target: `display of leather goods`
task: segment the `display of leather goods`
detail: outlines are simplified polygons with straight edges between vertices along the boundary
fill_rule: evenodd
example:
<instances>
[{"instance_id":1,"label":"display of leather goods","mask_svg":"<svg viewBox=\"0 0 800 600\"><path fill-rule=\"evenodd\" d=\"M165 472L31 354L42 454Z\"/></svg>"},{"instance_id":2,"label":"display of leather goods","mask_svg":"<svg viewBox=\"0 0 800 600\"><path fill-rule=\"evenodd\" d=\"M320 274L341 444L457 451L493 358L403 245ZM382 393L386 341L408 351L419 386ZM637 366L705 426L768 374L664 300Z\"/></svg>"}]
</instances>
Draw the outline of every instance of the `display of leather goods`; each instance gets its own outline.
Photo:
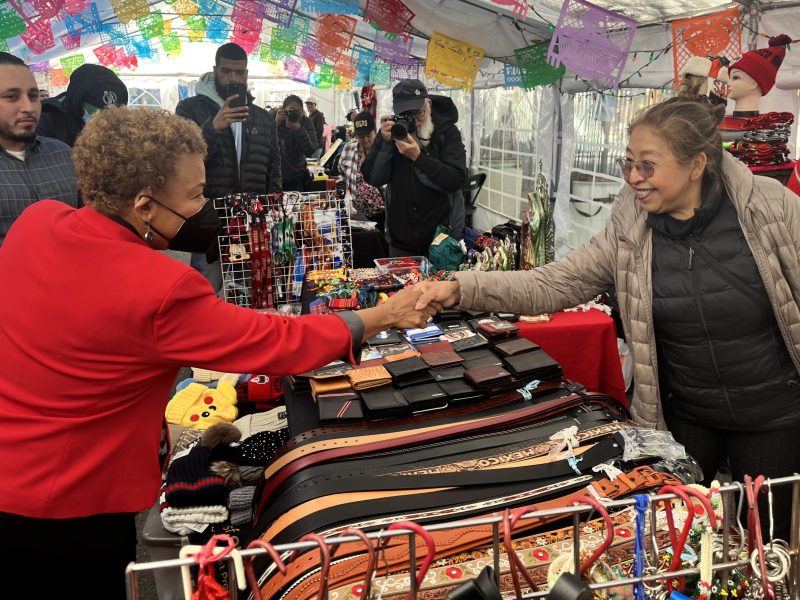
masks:
<instances>
[{"instance_id":1,"label":"display of leather goods","mask_svg":"<svg viewBox=\"0 0 800 600\"><path fill-rule=\"evenodd\" d=\"M479 332L480 330L480 325L484 323L497 322L501 320L496 317L491 315L486 315L467 320L468 324L474 331Z\"/></svg>"},{"instance_id":2,"label":"display of leather goods","mask_svg":"<svg viewBox=\"0 0 800 600\"><path fill-rule=\"evenodd\" d=\"M424 328L420 328L406 329L404 333L406 338L413 343L418 343L423 342L426 340L438 340L438 338L442 333L441 329L435 324L432 323Z\"/></svg>"},{"instance_id":3,"label":"display of leather goods","mask_svg":"<svg viewBox=\"0 0 800 600\"><path fill-rule=\"evenodd\" d=\"M402 387L428 382L433 380L428 370L427 364L420 357L413 357L387 363L385 367L390 374L395 385Z\"/></svg>"},{"instance_id":4,"label":"display of leather goods","mask_svg":"<svg viewBox=\"0 0 800 600\"><path fill-rule=\"evenodd\" d=\"M510 381L512 377L511 373L499 365L491 365L487 366L466 369L464 375L465 380L475 386L481 388L491 388Z\"/></svg>"},{"instance_id":5,"label":"display of leather goods","mask_svg":"<svg viewBox=\"0 0 800 600\"><path fill-rule=\"evenodd\" d=\"M534 352L529 352L503 358L503 363L516 375L520 377L535 377L541 379L549 379L561 377L562 373L560 365L552 357L542 350Z\"/></svg>"},{"instance_id":6,"label":"display of leather goods","mask_svg":"<svg viewBox=\"0 0 800 600\"><path fill-rule=\"evenodd\" d=\"M319 418L321 423L344 422L354 420L360 420L364 418L364 414L359 396L354 393L334 393L332 394L321 394L317 398L319 413Z\"/></svg>"},{"instance_id":7,"label":"display of leather goods","mask_svg":"<svg viewBox=\"0 0 800 600\"><path fill-rule=\"evenodd\" d=\"M474 400L486 397L486 392L477 388L460 378L459 379L445 380L439 382L440 387L445 391L451 402L463 402L469 400Z\"/></svg>"},{"instance_id":8,"label":"display of leather goods","mask_svg":"<svg viewBox=\"0 0 800 600\"><path fill-rule=\"evenodd\" d=\"M465 360L455 352L451 350L452 351L439 352L423 353L421 357L424 362L431 368L443 367L447 367L460 364Z\"/></svg>"},{"instance_id":9,"label":"display of leather goods","mask_svg":"<svg viewBox=\"0 0 800 600\"><path fill-rule=\"evenodd\" d=\"M522 353L540 349L539 345L525 338L520 337L515 339L495 344L494 349L504 356L513 356Z\"/></svg>"},{"instance_id":10,"label":"display of leather goods","mask_svg":"<svg viewBox=\"0 0 800 600\"><path fill-rule=\"evenodd\" d=\"M443 324L447 322L463 322L461 320L463 315L461 310L454 308L445 308L437 315L436 320L440 327L444 328Z\"/></svg>"},{"instance_id":11,"label":"display of leather goods","mask_svg":"<svg viewBox=\"0 0 800 600\"><path fill-rule=\"evenodd\" d=\"M382 346L392 344L397 344L403 342L403 340L399 332L395 330L387 330L381 332L372 338L369 339L367 343L371 346Z\"/></svg>"},{"instance_id":12,"label":"display of leather goods","mask_svg":"<svg viewBox=\"0 0 800 600\"><path fill-rule=\"evenodd\" d=\"M452 367L431 369L430 372L434 380L439 383L446 381L459 380L463 379L463 375L465 370L463 366L458 365Z\"/></svg>"},{"instance_id":13,"label":"display of leather goods","mask_svg":"<svg viewBox=\"0 0 800 600\"><path fill-rule=\"evenodd\" d=\"M473 349L459 353L465 361L461 364L467 369L496 365L502 365L502 358L497 355L488 347L485 348Z\"/></svg>"},{"instance_id":14,"label":"display of leather goods","mask_svg":"<svg viewBox=\"0 0 800 600\"><path fill-rule=\"evenodd\" d=\"M494 570L490 565L484 567L479 576L462 584L448 594L448 600L501 600L502 596L499 587L498 587Z\"/></svg>"},{"instance_id":15,"label":"display of leather goods","mask_svg":"<svg viewBox=\"0 0 800 600\"><path fill-rule=\"evenodd\" d=\"M360 393L368 419L384 419L400 417L408 414L410 410L410 406L408 402L401 392L390 386L384 386L384 387L365 390Z\"/></svg>"},{"instance_id":16,"label":"display of leather goods","mask_svg":"<svg viewBox=\"0 0 800 600\"><path fill-rule=\"evenodd\" d=\"M428 383L426 384L406 387L401 392L411 408L412 412L446 408L448 403L446 393L437 383Z\"/></svg>"},{"instance_id":17,"label":"display of leather goods","mask_svg":"<svg viewBox=\"0 0 800 600\"><path fill-rule=\"evenodd\" d=\"M418 355L418 351L414 349L412 345L402 340L399 344L390 344L378 346L379 351L381 355L388 360L392 360L395 356L401 356L405 357Z\"/></svg>"},{"instance_id":18,"label":"display of leather goods","mask_svg":"<svg viewBox=\"0 0 800 600\"><path fill-rule=\"evenodd\" d=\"M351 370L347 374L348 379L354 390L358 391L362 390L391 384L391 377L386 368L382 365L365 367Z\"/></svg>"},{"instance_id":19,"label":"display of leather goods","mask_svg":"<svg viewBox=\"0 0 800 600\"><path fill-rule=\"evenodd\" d=\"M453 350L460 353L467 350L488 346L488 340L478 333L473 336L467 338L451 341Z\"/></svg>"},{"instance_id":20,"label":"display of leather goods","mask_svg":"<svg viewBox=\"0 0 800 600\"><path fill-rule=\"evenodd\" d=\"M338 376L334 377L329 377L321 379L312 379L310 383L311 385L312 396L316 399L320 394L345 391L352 391L351 385L349 379L345 376Z\"/></svg>"},{"instance_id":21,"label":"display of leather goods","mask_svg":"<svg viewBox=\"0 0 800 600\"><path fill-rule=\"evenodd\" d=\"M498 320L494 322L484 322L479 325L480 331L487 337L491 339L504 338L510 337L519 334L519 328L515 325L507 321Z\"/></svg>"},{"instance_id":22,"label":"display of leather goods","mask_svg":"<svg viewBox=\"0 0 800 600\"><path fill-rule=\"evenodd\" d=\"M460 311L458 311L458 319L454 320L441 321L437 319L437 323L444 334L454 331L459 331L465 329L469 329L469 326L467 322L461 319ZM444 313L440 313L440 315Z\"/></svg>"}]
</instances>

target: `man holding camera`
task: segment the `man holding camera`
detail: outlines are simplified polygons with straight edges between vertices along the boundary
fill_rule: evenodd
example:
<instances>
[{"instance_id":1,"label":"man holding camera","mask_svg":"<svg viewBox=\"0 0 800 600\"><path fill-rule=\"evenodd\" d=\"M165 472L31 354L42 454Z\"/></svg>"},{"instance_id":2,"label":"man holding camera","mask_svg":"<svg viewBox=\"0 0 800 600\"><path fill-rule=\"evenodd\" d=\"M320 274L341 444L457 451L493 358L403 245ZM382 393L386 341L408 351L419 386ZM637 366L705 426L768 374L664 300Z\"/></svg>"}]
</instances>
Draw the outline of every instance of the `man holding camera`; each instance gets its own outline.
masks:
<instances>
[{"instance_id":1,"label":"man holding camera","mask_svg":"<svg viewBox=\"0 0 800 600\"><path fill-rule=\"evenodd\" d=\"M318 146L316 132L312 121L303 113L303 101L299 96L289 95L284 100L282 107L277 109L275 117L281 153L283 190L288 191L295 191L304 192L309 189L311 177L307 164L307 157L313 156Z\"/></svg>"},{"instance_id":2,"label":"man holding camera","mask_svg":"<svg viewBox=\"0 0 800 600\"><path fill-rule=\"evenodd\" d=\"M199 124L209 150L205 159L206 179L204 195L211 199L238 192L267 193L281 191L281 160L275 126L267 111L254 104L253 97L247 92L247 53L235 43L227 43L217 49L213 71L202 76L196 86L196 95L181 101L176 108L176 114ZM208 278L218 292L222 285L216 242L214 242L207 258L215 260L210 264L204 254L192 254L191 264Z\"/></svg>"},{"instance_id":3,"label":"man holding camera","mask_svg":"<svg viewBox=\"0 0 800 600\"><path fill-rule=\"evenodd\" d=\"M387 185L386 198L386 232L392 256L426 255L438 225L448 226L451 235L457 239L463 238L464 220L464 205L461 190L467 180L466 154L460 132L456 126L458 111L451 99L445 96L429 95L421 80L412 79L402 81L393 88L393 115L382 115L380 133L362 167L364 179L373 186Z\"/></svg>"}]
</instances>

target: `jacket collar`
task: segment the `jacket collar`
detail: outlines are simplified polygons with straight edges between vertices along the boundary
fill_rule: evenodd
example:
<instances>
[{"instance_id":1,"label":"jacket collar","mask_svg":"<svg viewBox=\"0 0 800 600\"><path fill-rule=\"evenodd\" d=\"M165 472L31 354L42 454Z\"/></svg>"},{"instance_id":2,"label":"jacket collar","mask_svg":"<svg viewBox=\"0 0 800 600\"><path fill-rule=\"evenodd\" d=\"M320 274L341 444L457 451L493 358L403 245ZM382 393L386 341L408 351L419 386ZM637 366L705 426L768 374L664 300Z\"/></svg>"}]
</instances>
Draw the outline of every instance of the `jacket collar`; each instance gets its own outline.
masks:
<instances>
[{"instance_id":1,"label":"jacket collar","mask_svg":"<svg viewBox=\"0 0 800 600\"><path fill-rule=\"evenodd\" d=\"M94 231L100 237L107 239L115 239L128 242L136 243L147 246L146 242L139 236L134 231L131 227L121 224L116 220L99 212L90 206L87 205L79 209L75 213L84 226Z\"/></svg>"},{"instance_id":2,"label":"jacket collar","mask_svg":"<svg viewBox=\"0 0 800 600\"><path fill-rule=\"evenodd\" d=\"M41 141L39 137L40 136L36 136L34 140L25 148L26 152L38 153L41 145ZM4 146L0 145L0 149L7 154L9 154L7 150Z\"/></svg>"}]
</instances>

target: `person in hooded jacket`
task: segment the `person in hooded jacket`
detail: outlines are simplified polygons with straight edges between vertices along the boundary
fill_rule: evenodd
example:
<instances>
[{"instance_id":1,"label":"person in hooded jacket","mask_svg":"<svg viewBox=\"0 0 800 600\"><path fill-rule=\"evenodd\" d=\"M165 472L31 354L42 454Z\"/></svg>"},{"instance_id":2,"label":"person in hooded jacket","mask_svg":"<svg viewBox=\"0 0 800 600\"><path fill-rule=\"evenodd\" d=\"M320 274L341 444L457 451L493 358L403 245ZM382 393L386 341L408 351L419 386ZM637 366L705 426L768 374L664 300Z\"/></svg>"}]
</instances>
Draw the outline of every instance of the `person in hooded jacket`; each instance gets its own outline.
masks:
<instances>
[{"instance_id":1,"label":"person in hooded jacket","mask_svg":"<svg viewBox=\"0 0 800 600\"><path fill-rule=\"evenodd\" d=\"M175 113L199 125L208 148L205 164L206 174L205 197L212 199L235 193L248 192L261 194L282 191L280 152L274 123L266 110L253 103L253 97L249 94L245 106L231 106L238 94L227 94L228 83L247 84L247 53L236 43L228 43L218 47L213 72L204 74L196 85L196 95L179 102ZM218 293L223 288L217 246L215 240L207 253L193 253L191 260L192 266L205 275Z\"/></svg>"},{"instance_id":2,"label":"person in hooded jacket","mask_svg":"<svg viewBox=\"0 0 800 600\"><path fill-rule=\"evenodd\" d=\"M58 139L72 148L78 135L89 120L97 111L112 105L125 106L128 102L128 89L114 72L104 66L92 64L84 64L77 68L72 74L66 91L52 98L48 98L42 101L42 111L36 135Z\"/></svg>"},{"instance_id":3,"label":"person in hooded jacket","mask_svg":"<svg viewBox=\"0 0 800 600\"><path fill-rule=\"evenodd\" d=\"M458 111L450 97L429 95L423 83L415 78L399 82L393 89L393 109L396 115L382 115L380 134L363 164L362 170L365 181L376 188L387 184L386 200L386 234L392 256L426 255L439 225L449 227L450 235L459 240L463 235L465 212L461 190L467 180L466 154L460 131L456 126ZM396 125L403 121L409 134L399 138Z\"/></svg>"}]
</instances>

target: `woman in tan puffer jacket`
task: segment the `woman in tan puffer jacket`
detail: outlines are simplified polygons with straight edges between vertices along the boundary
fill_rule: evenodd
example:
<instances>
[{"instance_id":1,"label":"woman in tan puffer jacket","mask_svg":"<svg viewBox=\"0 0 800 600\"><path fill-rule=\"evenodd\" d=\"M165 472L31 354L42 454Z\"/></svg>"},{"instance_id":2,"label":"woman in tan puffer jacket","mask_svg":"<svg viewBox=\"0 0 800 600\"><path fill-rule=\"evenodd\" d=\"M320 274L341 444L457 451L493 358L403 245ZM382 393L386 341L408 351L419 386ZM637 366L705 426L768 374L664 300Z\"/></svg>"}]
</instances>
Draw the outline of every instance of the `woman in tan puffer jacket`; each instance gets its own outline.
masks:
<instances>
[{"instance_id":1,"label":"woman in tan puffer jacket","mask_svg":"<svg viewBox=\"0 0 800 600\"><path fill-rule=\"evenodd\" d=\"M777 476L800 472L800 286L800 198L774 180L756 176L722 149L718 126L724 111L701 98L677 97L647 109L632 122L626 156L618 161L626 182L606 227L585 244L560 260L528 272L460 272L454 281L428 284L417 306L430 302L472 310L509 311L526 314L555 311L581 303L612 287L616 289L626 338L634 361L634 393L630 411L641 426L668 428L700 464L708 483L726 461L730 464L734 478L740 481L745 473ZM788 496L781 494L775 514L789 515Z\"/></svg>"}]
</instances>

